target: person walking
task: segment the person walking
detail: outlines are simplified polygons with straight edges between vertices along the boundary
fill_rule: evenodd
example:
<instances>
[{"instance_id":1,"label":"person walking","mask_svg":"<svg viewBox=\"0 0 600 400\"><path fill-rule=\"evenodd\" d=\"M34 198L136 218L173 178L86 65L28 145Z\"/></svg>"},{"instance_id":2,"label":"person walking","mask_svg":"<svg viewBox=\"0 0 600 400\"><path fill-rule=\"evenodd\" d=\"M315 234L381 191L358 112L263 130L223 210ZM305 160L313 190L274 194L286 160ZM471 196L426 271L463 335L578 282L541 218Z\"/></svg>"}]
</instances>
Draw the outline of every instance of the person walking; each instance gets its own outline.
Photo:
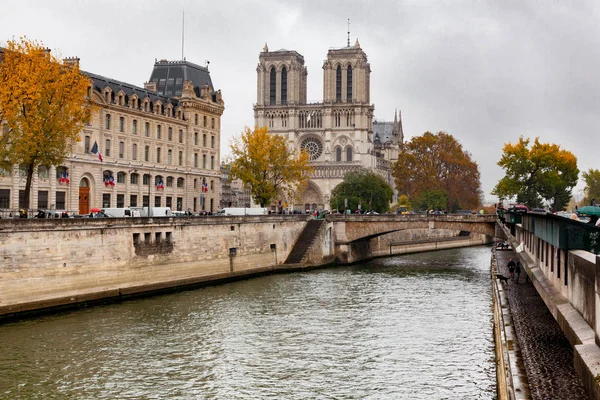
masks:
<instances>
[{"instance_id":1,"label":"person walking","mask_svg":"<svg viewBox=\"0 0 600 400\"><path fill-rule=\"evenodd\" d=\"M521 265L520 261L518 261L516 262L515 271L515 280L517 284L519 283L519 279L521 272Z\"/></svg>"},{"instance_id":2,"label":"person walking","mask_svg":"<svg viewBox=\"0 0 600 400\"><path fill-rule=\"evenodd\" d=\"M514 273L516 265L512 258L510 258L507 264L507 266L509 273L509 279L514 280Z\"/></svg>"}]
</instances>

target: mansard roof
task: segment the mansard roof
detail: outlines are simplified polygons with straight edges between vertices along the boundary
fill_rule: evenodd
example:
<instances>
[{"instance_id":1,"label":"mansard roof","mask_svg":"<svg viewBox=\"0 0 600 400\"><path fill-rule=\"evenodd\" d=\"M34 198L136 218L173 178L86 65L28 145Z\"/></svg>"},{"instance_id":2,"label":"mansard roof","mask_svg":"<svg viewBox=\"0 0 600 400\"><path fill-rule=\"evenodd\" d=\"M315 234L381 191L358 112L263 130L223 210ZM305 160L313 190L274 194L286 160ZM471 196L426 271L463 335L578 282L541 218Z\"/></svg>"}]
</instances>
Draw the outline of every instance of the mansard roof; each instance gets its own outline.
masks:
<instances>
[{"instance_id":1,"label":"mansard roof","mask_svg":"<svg viewBox=\"0 0 600 400\"><path fill-rule=\"evenodd\" d=\"M184 81L192 81L197 96L200 96L200 88L209 85L212 94L214 89L208 68L190 62L185 60L181 61L169 61L164 59L155 62L149 82L156 82L157 93L169 97L175 96L177 97L181 96Z\"/></svg>"},{"instance_id":2,"label":"mansard roof","mask_svg":"<svg viewBox=\"0 0 600 400\"><path fill-rule=\"evenodd\" d=\"M85 71L80 71L89 77L93 82L94 90L102 91L108 86L115 94L122 90L128 97L130 97L135 94L138 98L143 99L147 97L153 102L160 100L164 105L170 103L177 107L179 100L167 96L159 95L155 92L130 84Z\"/></svg>"}]
</instances>

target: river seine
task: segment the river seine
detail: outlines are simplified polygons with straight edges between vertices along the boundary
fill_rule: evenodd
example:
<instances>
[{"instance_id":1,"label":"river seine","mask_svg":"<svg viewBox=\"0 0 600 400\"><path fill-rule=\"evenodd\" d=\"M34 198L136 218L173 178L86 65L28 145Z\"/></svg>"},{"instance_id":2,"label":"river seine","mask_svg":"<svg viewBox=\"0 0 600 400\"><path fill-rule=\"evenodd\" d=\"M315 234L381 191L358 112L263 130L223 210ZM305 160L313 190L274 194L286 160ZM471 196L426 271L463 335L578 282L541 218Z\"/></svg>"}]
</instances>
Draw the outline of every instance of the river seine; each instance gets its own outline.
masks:
<instances>
[{"instance_id":1,"label":"river seine","mask_svg":"<svg viewBox=\"0 0 600 400\"><path fill-rule=\"evenodd\" d=\"M467 248L378 259L364 264L298 273L279 274L176 293L52 315L0 325L0 399L420 399L495 399L495 372L490 280L490 247Z\"/></svg>"}]
</instances>

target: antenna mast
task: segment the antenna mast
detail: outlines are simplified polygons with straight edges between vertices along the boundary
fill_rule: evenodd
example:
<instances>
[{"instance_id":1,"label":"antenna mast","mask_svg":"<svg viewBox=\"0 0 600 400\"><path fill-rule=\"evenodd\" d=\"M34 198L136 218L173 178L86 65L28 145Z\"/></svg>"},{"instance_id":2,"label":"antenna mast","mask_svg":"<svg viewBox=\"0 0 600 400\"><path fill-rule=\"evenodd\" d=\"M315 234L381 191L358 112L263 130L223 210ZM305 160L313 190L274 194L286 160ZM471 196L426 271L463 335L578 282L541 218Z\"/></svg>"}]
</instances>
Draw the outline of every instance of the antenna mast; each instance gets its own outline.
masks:
<instances>
[{"instance_id":1,"label":"antenna mast","mask_svg":"<svg viewBox=\"0 0 600 400\"><path fill-rule=\"evenodd\" d=\"M347 34L348 32L347 46L350 47L350 20L348 17L348 30Z\"/></svg>"},{"instance_id":2,"label":"antenna mast","mask_svg":"<svg viewBox=\"0 0 600 400\"><path fill-rule=\"evenodd\" d=\"M184 55L184 33L185 17L185 13L183 9L182 14L182 57L182 61L185 60Z\"/></svg>"}]
</instances>

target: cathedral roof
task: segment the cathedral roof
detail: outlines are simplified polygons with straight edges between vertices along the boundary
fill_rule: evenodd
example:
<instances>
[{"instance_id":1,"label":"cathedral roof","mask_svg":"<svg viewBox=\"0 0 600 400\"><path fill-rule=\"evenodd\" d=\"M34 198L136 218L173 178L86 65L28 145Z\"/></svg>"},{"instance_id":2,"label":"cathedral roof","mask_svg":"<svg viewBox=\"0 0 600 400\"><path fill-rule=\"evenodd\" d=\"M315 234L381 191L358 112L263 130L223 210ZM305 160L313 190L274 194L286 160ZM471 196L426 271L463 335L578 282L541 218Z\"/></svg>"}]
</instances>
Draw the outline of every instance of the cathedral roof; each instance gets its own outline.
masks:
<instances>
[{"instance_id":1,"label":"cathedral roof","mask_svg":"<svg viewBox=\"0 0 600 400\"><path fill-rule=\"evenodd\" d=\"M130 84L85 71L80 71L89 77L93 82L94 90L101 91L108 86L115 93L116 93L122 90L128 96L135 94L141 99L148 97L153 102L160 100L165 104L170 103L174 105L178 105L178 100L166 96L160 95L155 92Z\"/></svg>"},{"instance_id":2,"label":"cathedral roof","mask_svg":"<svg viewBox=\"0 0 600 400\"><path fill-rule=\"evenodd\" d=\"M163 59L159 61L155 62L153 70L149 82L156 82L158 94L169 97L174 96L181 96L184 81L192 81L197 96L200 96L200 88L208 85L213 93L214 89L208 68L189 62L185 60L181 61L168 61Z\"/></svg>"},{"instance_id":3,"label":"cathedral roof","mask_svg":"<svg viewBox=\"0 0 600 400\"><path fill-rule=\"evenodd\" d=\"M375 136L378 136L381 143L392 142L393 140L393 136L394 122L385 122L373 121L373 132Z\"/></svg>"}]
</instances>

